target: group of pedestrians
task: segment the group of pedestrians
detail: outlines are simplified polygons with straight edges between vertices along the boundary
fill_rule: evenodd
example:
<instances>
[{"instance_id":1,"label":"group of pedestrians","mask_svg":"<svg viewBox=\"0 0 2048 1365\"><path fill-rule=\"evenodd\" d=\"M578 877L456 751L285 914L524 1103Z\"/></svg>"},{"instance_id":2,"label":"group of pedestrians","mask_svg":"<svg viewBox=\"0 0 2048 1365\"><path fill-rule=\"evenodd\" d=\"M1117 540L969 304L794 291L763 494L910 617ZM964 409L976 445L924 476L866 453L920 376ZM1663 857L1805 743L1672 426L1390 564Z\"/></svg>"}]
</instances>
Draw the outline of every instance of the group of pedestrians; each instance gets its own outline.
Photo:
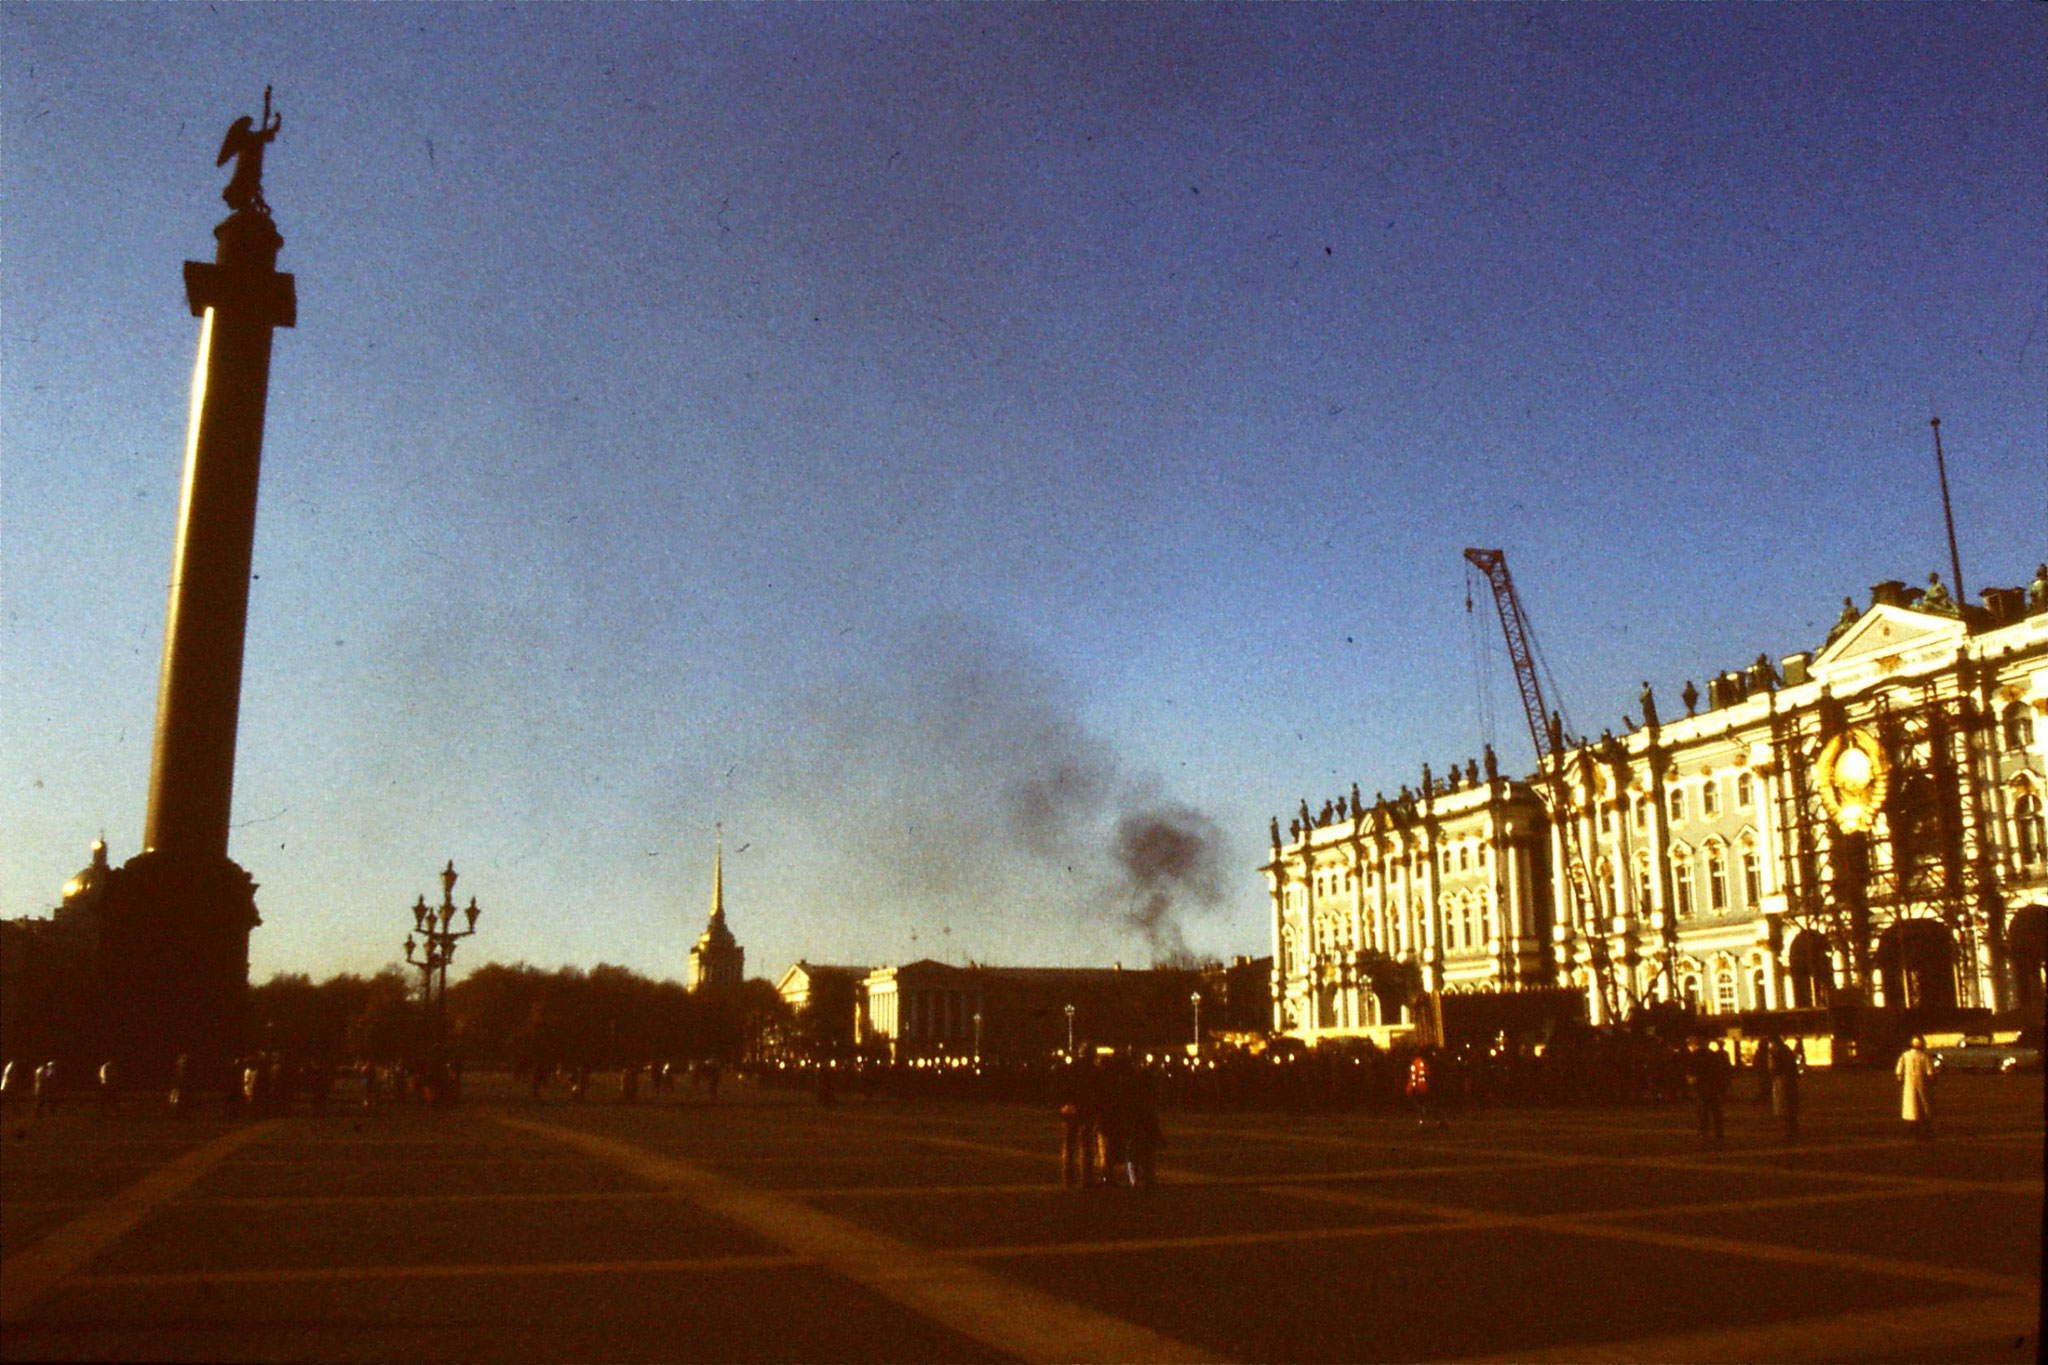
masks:
<instances>
[{"instance_id":1,"label":"group of pedestrians","mask_svg":"<svg viewBox=\"0 0 2048 1365\"><path fill-rule=\"evenodd\" d=\"M1121 1184L1148 1191L1156 1184L1156 1158L1163 1141L1156 1096L1147 1073L1126 1053L1113 1053L1100 1062L1092 1051L1084 1050L1064 1069L1059 1097L1062 1126L1062 1160L1064 1183L1069 1190Z\"/></svg>"}]
</instances>

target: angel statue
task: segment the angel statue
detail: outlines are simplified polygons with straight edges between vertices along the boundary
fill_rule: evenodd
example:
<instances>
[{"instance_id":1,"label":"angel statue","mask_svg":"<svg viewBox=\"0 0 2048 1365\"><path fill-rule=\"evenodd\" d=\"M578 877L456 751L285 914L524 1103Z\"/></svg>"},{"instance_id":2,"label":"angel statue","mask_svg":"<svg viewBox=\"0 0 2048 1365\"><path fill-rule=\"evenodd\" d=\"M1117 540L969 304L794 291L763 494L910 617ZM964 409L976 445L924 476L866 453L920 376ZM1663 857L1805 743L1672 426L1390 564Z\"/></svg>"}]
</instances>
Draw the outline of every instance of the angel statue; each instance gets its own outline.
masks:
<instances>
[{"instance_id":1,"label":"angel statue","mask_svg":"<svg viewBox=\"0 0 2048 1365\"><path fill-rule=\"evenodd\" d=\"M265 148L281 128L281 116L271 113L271 87L266 86L262 121L258 124L245 114L232 124L223 141L216 164L223 165L232 157L237 160L230 181L221 193L224 200L236 212L247 210L269 216L270 210L263 197L261 180Z\"/></svg>"}]
</instances>

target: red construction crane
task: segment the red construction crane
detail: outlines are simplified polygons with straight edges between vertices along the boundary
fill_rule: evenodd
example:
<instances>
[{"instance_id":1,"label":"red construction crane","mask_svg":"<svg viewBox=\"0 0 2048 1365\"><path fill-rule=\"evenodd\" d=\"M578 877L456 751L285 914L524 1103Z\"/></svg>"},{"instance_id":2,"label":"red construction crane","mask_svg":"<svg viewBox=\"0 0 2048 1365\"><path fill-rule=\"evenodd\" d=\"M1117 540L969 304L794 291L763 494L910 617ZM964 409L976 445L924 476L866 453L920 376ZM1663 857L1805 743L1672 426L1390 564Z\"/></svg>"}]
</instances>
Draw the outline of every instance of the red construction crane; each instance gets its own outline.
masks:
<instances>
[{"instance_id":1,"label":"red construction crane","mask_svg":"<svg viewBox=\"0 0 2048 1365\"><path fill-rule=\"evenodd\" d=\"M1609 1021L1619 1019L1617 992L1607 948L1606 928L1598 923L1589 868L1581 847L1579 823L1573 814L1566 773L1566 757L1573 740L1565 731L1561 712L1548 705L1537 668L1534 635L1500 549L1466 548L1464 558L1484 575L1491 586L1535 750L1537 773L1566 858L1565 879L1571 894L1573 929L1589 943L1592 972Z\"/></svg>"}]
</instances>

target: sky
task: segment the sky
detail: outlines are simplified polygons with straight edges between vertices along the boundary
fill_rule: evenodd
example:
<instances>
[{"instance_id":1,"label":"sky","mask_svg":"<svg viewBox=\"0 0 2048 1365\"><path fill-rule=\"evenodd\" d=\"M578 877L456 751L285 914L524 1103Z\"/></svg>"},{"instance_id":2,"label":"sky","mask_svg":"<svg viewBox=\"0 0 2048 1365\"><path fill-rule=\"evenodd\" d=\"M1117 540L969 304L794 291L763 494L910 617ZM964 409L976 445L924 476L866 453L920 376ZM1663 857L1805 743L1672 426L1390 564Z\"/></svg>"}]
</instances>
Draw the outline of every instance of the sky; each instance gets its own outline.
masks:
<instances>
[{"instance_id":1,"label":"sky","mask_svg":"<svg viewBox=\"0 0 2048 1365\"><path fill-rule=\"evenodd\" d=\"M682 972L705 916L721 824L729 918L756 976L795 962L1086 964L1267 952L1266 822L1349 789L1391 792L1495 742L1512 771L1531 761L1495 619L1467 595L1464 547L1503 548L1575 728L1620 727L1644 679L1672 698L1689 678L1817 646L1847 595L1949 566L1928 419L1940 415L1966 590L2025 582L2048 552L2048 17L2039 6L1395 6L43 5L0 5L0 914L46 914L102 832L117 863L139 851L196 326L182 297L181 261L211 258L221 134L271 87L283 121L264 179L300 307L273 351L230 851L261 885L251 973L369 971L399 958L410 905L451 858L484 914L461 958Z\"/></svg>"}]
</instances>

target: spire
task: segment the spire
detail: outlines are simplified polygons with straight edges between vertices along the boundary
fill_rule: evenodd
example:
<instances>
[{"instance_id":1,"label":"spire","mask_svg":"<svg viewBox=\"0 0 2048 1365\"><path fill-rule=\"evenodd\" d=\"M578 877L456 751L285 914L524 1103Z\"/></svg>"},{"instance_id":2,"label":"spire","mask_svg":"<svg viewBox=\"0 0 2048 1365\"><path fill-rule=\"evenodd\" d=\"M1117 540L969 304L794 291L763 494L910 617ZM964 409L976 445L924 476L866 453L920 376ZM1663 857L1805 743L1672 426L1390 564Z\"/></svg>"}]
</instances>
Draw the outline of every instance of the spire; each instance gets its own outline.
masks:
<instances>
[{"instance_id":1,"label":"spire","mask_svg":"<svg viewBox=\"0 0 2048 1365\"><path fill-rule=\"evenodd\" d=\"M714 883L711 902L710 923L714 925L722 925L724 920L723 888L722 883L722 821L717 823L717 840L714 865Z\"/></svg>"}]
</instances>

